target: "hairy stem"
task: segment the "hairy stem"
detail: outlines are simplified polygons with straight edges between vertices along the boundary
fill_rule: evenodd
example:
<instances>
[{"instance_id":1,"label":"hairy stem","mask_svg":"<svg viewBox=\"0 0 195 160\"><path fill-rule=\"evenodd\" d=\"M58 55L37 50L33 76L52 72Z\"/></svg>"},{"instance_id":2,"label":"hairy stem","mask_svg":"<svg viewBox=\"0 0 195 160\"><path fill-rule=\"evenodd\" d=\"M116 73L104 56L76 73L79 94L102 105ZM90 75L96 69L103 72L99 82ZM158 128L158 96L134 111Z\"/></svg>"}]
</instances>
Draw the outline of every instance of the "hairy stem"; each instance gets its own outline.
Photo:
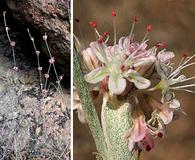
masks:
<instances>
[{"instance_id":1,"label":"hairy stem","mask_svg":"<svg viewBox=\"0 0 195 160\"><path fill-rule=\"evenodd\" d=\"M139 160L139 156L137 152L134 153L134 154L130 152L128 148L128 144L124 137L125 133L130 129L133 123L132 122L130 110L131 106L129 103L123 103L115 109L107 100L107 98L108 97L104 96L103 101L101 117L101 120L104 134L108 148L108 150L110 157L115 160Z\"/></svg>"},{"instance_id":2,"label":"hairy stem","mask_svg":"<svg viewBox=\"0 0 195 160\"><path fill-rule=\"evenodd\" d=\"M74 69L73 73L74 77L74 81L78 92L83 109L85 113L88 124L94 138L97 149L103 160L107 160L111 159L107 156L107 147L102 129L99 121L97 113L94 106L89 92L87 83L86 82L83 77L83 72L82 74L81 68L77 54L75 50L74 51L73 61Z\"/></svg>"}]
</instances>

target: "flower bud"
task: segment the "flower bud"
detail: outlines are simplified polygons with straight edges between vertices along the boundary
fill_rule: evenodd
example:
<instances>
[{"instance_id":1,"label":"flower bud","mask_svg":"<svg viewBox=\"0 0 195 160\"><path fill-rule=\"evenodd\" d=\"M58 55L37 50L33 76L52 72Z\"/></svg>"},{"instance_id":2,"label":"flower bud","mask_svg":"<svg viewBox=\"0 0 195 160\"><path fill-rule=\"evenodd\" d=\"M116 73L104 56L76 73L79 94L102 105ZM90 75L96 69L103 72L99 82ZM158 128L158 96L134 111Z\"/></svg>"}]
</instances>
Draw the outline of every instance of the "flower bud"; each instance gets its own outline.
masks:
<instances>
[{"instance_id":1,"label":"flower bud","mask_svg":"<svg viewBox=\"0 0 195 160\"><path fill-rule=\"evenodd\" d=\"M99 61L94 53L91 48L86 48L88 49L84 50L81 52L83 57L83 60L88 70L89 68L90 71L95 69L99 67L100 65L99 66Z\"/></svg>"}]
</instances>

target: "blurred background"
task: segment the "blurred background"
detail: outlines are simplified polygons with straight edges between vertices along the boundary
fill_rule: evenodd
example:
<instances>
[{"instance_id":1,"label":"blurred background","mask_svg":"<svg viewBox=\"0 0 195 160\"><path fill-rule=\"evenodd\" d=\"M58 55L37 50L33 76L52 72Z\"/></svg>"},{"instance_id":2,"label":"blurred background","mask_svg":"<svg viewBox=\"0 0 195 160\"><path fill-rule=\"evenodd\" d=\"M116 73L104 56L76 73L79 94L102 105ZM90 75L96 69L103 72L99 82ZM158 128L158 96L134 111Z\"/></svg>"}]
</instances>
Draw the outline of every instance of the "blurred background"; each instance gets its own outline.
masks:
<instances>
[{"instance_id":1,"label":"blurred background","mask_svg":"<svg viewBox=\"0 0 195 160\"><path fill-rule=\"evenodd\" d=\"M146 30L146 26L150 23L153 27L153 31L150 35L150 46L162 41L167 41L169 50L173 51L177 55L173 62L178 63L183 54L191 55L195 53L195 0L127 0L85 0L74 0L74 19L76 18L81 21L74 23L74 33L84 45L88 45L91 41L95 40L93 29L87 24L91 21L97 21L98 27L98 31L101 33L105 31L109 31L111 35L110 43L112 43L113 35L113 25L111 13L114 9L117 14L116 20L117 28L117 38L128 35L131 27L131 16L138 16L139 20L135 28L135 38L137 41L141 41ZM180 100L184 110L187 114L187 116L183 116L178 120L174 122L167 127L167 133L165 138L156 141L156 148L149 152L142 151L142 160L170 160L174 159L179 160L195 160L195 127L194 123L195 119L195 95L181 92L177 92L177 96ZM82 124L78 121L76 113L74 113L74 160L95 160L94 152L96 152L95 145L87 125ZM195 75L195 70L193 66L184 72L188 75ZM79 27L82 32L81 36L79 32Z\"/></svg>"}]
</instances>

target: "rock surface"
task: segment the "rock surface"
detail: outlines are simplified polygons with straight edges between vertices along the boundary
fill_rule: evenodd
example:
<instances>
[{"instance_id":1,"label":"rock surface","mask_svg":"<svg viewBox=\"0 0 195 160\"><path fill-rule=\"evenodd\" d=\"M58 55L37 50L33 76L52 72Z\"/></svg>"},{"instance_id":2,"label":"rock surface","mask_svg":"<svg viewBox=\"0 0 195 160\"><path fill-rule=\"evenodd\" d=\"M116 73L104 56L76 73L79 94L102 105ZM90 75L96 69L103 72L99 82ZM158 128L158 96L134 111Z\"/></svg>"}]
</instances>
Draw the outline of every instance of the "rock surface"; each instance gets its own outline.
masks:
<instances>
[{"instance_id":1,"label":"rock surface","mask_svg":"<svg viewBox=\"0 0 195 160\"><path fill-rule=\"evenodd\" d=\"M46 32L48 35L48 40L49 44L52 54L56 59L56 64L61 71L68 77L70 77L70 24L69 19L70 21L69 8L69 0L7 0L6 2L12 13L14 17L22 23L29 27L29 26L36 30L41 34L39 35L44 35ZM42 36L39 37L39 42L42 42ZM44 48L43 46L43 51L46 52Z\"/></svg>"}]
</instances>

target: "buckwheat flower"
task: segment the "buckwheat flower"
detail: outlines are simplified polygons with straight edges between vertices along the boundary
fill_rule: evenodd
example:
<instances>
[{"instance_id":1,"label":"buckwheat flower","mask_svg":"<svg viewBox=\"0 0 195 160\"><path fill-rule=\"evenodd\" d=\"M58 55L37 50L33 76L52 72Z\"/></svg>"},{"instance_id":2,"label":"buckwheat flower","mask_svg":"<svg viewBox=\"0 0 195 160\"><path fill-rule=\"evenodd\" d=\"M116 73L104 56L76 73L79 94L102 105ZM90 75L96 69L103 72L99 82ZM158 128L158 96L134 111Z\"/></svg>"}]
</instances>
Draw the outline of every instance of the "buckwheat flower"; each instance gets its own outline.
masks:
<instances>
[{"instance_id":1,"label":"buckwheat flower","mask_svg":"<svg viewBox=\"0 0 195 160\"><path fill-rule=\"evenodd\" d=\"M76 110L78 115L78 118L81 123L87 123L84 111L80 102L80 100L78 94L76 90L76 88L77 87L73 86L73 110Z\"/></svg>"},{"instance_id":2,"label":"buckwheat flower","mask_svg":"<svg viewBox=\"0 0 195 160\"><path fill-rule=\"evenodd\" d=\"M44 39L46 41L48 37L47 37L46 33L43 37L43 41Z\"/></svg>"},{"instance_id":3,"label":"buckwheat flower","mask_svg":"<svg viewBox=\"0 0 195 160\"><path fill-rule=\"evenodd\" d=\"M180 102L174 97L170 98L172 99L167 99L163 98L162 101L160 101L154 97L150 95L144 95L146 101L149 106L153 108L154 111L153 112L151 122L152 120L157 121L155 120L159 118L161 120L162 120L165 125L169 124L173 120L174 112L175 110L179 110L180 108Z\"/></svg>"},{"instance_id":4,"label":"buckwheat flower","mask_svg":"<svg viewBox=\"0 0 195 160\"><path fill-rule=\"evenodd\" d=\"M41 52L37 50L35 51L36 55L39 55L40 53Z\"/></svg>"},{"instance_id":5,"label":"buckwheat flower","mask_svg":"<svg viewBox=\"0 0 195 160\"><path fill-rule=\"evenodd\" d=\"M191 56L192 57L182 58L182 59L178 66L177 66L175 70L173 68L171 63L165 63L166 61L167 60L173 57L173 54L172 56L170 52L167 56L159 55L159 60L156 66L156 69L158 73L161 77L161 81L154 87L149 90L161 90L163 95L164 95L171 90L182 90L188 92L195 93L195 91L187 88L195 86L195 84L194 83L188 84L178 85L181 83L189 81L195 79L195 76L194 76L187 78L184 74L180 74L180 73L182 70L195 64L195 62L188 63L195 57L195 55Z\"/></svg>"},{"instance_id":6,"label":"buckwheat flower","mask_svg":"<svg viewBox=\"0 0 195 160\"><path fill-rule=\"evenodd\" d=\"M120 94L125 90L126 86L126 81L128 80L133 83L134 83L137 88L141 89L145 89L149 87L150 85L150 81L140 75L136 71L130 70L128 69L132 67L127 62L129 61L126 61L127 59L124 54L125 51L117 44L113 46L108 47L105 43L91 42L90 47L93 52L102 64L102 66L97 68L86 75L85 76L85 80L89 83L95 84L101 81L106 77L108 76L109 78L108 83L108 87L111 94L116 94L116 95Z\"/></svg>"},{"instance_id":7,"label":"buckwheat flower","mask_svg":"<svg viewBox=\"0 0 195 160\"><path fill-rule=\"evenodd\" d=\"M49 58L49 63L52 64L55 62L55 58L53 57L52 56L50 60Z\"/></svg>"},{"instance_id":8,"label":"buckwheat flower","mask_svg":"<svg viewBox=\"0 0 195 160\"><path fill-rule=\"evenodd\" d=\"M42 67L38 67L38 71L42 71Z\"/></svg>"},{"instance_id":9,"label":"buckwheat flower","mask_svg":"<svg viewBox=\"0 0 195 160\"><path fill-rule=\"evenodd\" d=\"M63 74L59 76L59 79L60 81L63 80L64 76L64 74Z\"/></svg>"},{"instance_id":10,"label":"buckwheat flower","mask_svg":"<svg viewBox=\"0 0 195 160\"><path fill-rule=\"evenodd\" d=\"M49 74L46 74L44 75L47 80L49 78Z\"/></svg>"},{"instance_id":11,"label":"buckwheat flower","mask_svg":"<svg viewBox=\"0 0 195 160\"><path fill-rule=\"evenodd\" d=\"M11 41L10 43L11 47L15 47L16 43L15 41Z\"/></svg>"},{"instance_id":12,"label":"buckwheat flower","mask_svg":"<svg viewBox=\"0 0 195 160\"><path fill-rule=\"evenodd\" d=\"M12 69L16 72L18 71L18 67L16 66L15 65Z\"/></svg>"},{"instance_id":13,"label":"buckwheat flower","mask_svg":"<svg viewBox=\"0 0 195 160\"><path fill-rule=\"evenodd\" d=\"M145 122L145 117L143 115L139 115L134 119L134 123L133 126L128 133L127 133L125 137L128 141L128 147L130 151L137 150L142 150L143 148L147 150L145 151L150 151L153 147L154 149L154 141L152 136L150 132L150 128L147 125L146 120Z\"/></svg>"}]
</instances>

